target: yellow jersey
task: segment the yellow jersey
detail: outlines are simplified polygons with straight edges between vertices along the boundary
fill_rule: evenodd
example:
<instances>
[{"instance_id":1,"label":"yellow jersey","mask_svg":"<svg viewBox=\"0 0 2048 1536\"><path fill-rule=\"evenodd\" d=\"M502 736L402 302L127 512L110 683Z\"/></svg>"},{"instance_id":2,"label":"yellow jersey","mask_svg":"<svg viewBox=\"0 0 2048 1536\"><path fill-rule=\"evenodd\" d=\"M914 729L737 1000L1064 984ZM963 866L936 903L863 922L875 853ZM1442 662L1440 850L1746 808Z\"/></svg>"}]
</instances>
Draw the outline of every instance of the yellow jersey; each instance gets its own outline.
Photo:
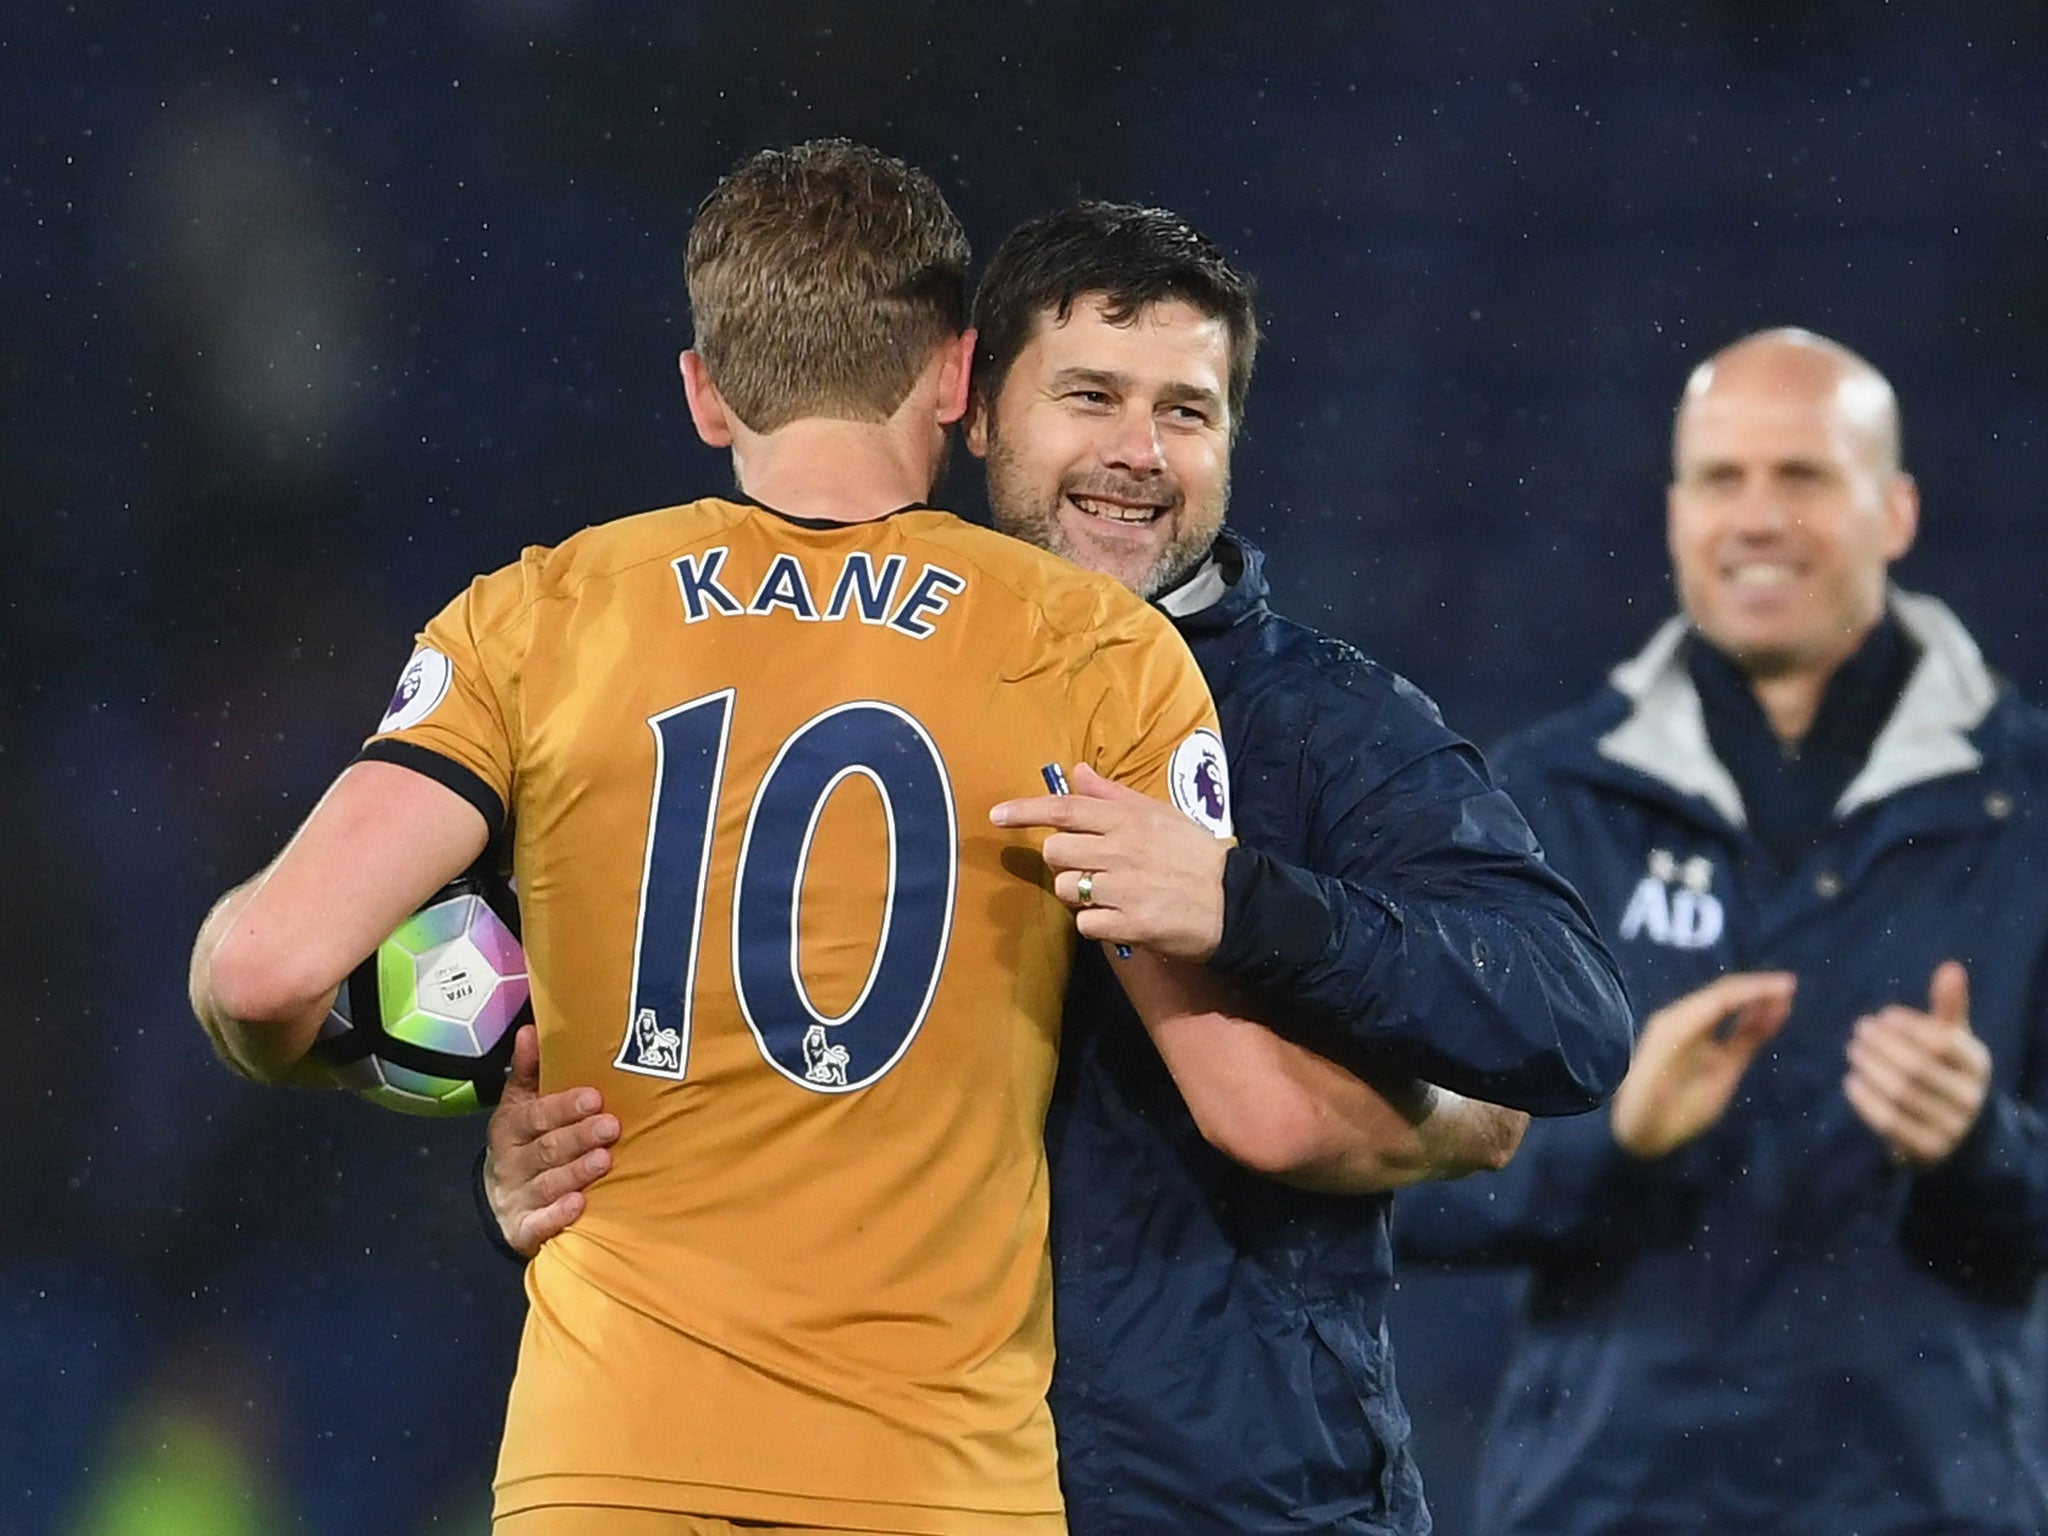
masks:
<instances>
[{"instance_id":1,"label":"yellow jersey","mask_svg":"<svg viewBox=\"0 0 2048 1536\"><path fill-rule=\"evenodd\" d=\"M1060 1507L1046 1390L1052 1357L1043 1126L1074 929L1035 852L1039 834L994 828L986 812L998 800L1042 792L1046 765L1087 761L1112 779L1181 804L1216 829L1223 755L1206 686L1168 621L1112 581L948 514L919 507L855 525L794 519L748 503L708 500L603 524L481 579L430 623L369 754L421 765L508 819L546 1090L595 1082L623 1126L612 1166L577 1225L545 1247L528 1271L529 1313L495 1484L500 1515L547 1504L625 1505L751 1520L976 1536L996 1517L1056 1518Z\"/></svg>"}]
</instances>

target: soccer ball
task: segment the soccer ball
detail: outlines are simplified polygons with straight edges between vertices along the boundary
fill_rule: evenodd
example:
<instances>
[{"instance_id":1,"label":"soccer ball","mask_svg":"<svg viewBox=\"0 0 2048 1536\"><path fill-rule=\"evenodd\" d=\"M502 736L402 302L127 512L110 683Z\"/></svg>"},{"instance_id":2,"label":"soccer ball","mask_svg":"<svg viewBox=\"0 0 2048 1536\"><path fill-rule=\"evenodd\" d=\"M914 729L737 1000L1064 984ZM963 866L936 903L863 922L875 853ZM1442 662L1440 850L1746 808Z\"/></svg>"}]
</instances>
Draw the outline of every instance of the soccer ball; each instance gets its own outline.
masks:
<instances>
[{"instance_id":1,"label":"soccer ball","mask_svg":"<svg viewBox=\"0 0 2048 1536\"><path fill-rule=\"evenodd\" d=\"M517 1029L532 1018L526 963L518 935L518 909L509 884L496 876L467 875L444 887L402 924L343 984L310 1054L339 1084L386 1108L417 1115L447 1116L471 1113L496 1103L502 1094Z\"/></svg>"}]
</instances>

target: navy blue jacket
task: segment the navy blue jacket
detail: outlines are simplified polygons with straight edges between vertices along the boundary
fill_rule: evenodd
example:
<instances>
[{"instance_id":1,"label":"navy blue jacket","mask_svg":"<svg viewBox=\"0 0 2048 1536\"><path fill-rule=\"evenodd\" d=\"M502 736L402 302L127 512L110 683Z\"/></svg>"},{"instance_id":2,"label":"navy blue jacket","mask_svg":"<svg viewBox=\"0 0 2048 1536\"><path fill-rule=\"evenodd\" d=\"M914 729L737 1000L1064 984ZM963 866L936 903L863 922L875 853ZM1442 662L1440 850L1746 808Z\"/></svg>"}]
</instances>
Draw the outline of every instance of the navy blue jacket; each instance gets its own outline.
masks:
<instances>
[{"instance_id":1,"label":"navy blue jacket","mask_svg":"<svg viewBox=\"0 0 2048 1536\"><path fill-rule=\"evenodd\" d=\"M1404 1257L1525 1265L1531 1278L1481 1474L1479 1527L1491 1536L1730 1532L1844 1536L2048 1532L2048 859L2048 717L1999 690L1954 616L1934 601L1895 593L1892 613L1922 652L1903 694L1806 863L1782 873L1748 828L1735 782L1711 752L1675 620L1590 703L1533 729L1495 759L1548 853L1599 914L1645 1013L1731 969L1790 969L1800 982L1792 1014L1716 1128L1669 1159L1637 1164L1614 1147L1605 1116L1535 1126L1503 1175L1404 1195L1398 1224ZM1989 1045L1995 1076L1982 1118L1948 1162L1925 1174L1895 1165L1843 1096L1846 1042L1856 1017L1893 1002L1925 1008L1931 972L1948 957L1969 967L1972 1029Z\"/></svg>"},{"instance_id":2,"label":"navy blue jacket","mask_svg":"<svg viewBox=\"0 0 2048 1536\"><path fill-rule=\"evenodd\" d=\"M1247 1536L1267 1532L1425 1533L1430 1529L1382 1319L1392 1272L1385 1197L1333 1197L1294 1190L1245 1171L1207 1146L1098 952L1087 950L1076 970L1047 1135L1052 1168L1057 1362L1051 1397L1074 1536ZM1525 822L1423 695L1348 646L1272 614L1257 550L1226 533L1210 567L1165 601L1211 685L1229 752L1239 847L1228 856L1225 939L1212 964L1262 993L1258 1014L1335 1058L1402 1067L1450 1086L1546 1114L1585 1111L1609 1093L1627 1066L1628 1009L1612 962L1571 890L1541 862Z\"/></svg>"}]
</instances>

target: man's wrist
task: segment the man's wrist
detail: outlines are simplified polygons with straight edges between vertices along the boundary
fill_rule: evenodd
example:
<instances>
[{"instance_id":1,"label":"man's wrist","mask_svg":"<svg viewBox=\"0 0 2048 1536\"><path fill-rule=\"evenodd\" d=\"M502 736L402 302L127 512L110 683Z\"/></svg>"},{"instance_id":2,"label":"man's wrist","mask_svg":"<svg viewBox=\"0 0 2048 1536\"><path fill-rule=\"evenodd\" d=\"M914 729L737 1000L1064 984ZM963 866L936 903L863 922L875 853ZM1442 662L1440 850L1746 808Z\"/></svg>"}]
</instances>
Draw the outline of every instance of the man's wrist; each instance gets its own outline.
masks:
<instances>
[{"instance_id":1,"label":"man's wrist","mask_svg":"<svg viewBox=\"0 0 2048 1536\"><path fill-rule=\"evenodd\" d=\"M498 1218L490 1203L487 1179L490 1148L486 1145L479 1149L473 1168L470 1184L473 1205L488 1242L501 1255L524 1266L530 1257L517 1250L505 1237Z\"/></svg>"}]
</instances>

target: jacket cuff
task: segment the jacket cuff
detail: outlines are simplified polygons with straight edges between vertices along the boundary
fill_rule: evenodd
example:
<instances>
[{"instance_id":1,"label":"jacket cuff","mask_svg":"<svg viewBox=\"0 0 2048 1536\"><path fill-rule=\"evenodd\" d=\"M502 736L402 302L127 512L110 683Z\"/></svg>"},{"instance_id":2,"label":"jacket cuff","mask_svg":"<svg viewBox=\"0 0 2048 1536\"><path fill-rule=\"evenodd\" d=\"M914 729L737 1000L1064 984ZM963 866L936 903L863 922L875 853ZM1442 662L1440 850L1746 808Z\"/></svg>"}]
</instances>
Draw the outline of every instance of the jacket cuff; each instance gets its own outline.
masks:
<instances>
[{"instance_id":1,"label":"jacket cuff","mask_svg":"<svg viewBox=\"0 0 2048 1536\"><path fill-rule=\"evenodd\" d=\"M474 1210L490 1246L503 1257L523 1266L528 1262L528 1257L517 1250L504 1237L495 1214L490 1207L485 1184L485 1168L489 1150L485 1147L478 1150L473 1166L470 1188Z\"/></svg>"},{"instance_id":2,"label":"jacket cuff","mask_svg":"<svg viewBox=\"0 0 2048 1536\"><path fill-rule=\"evenodd\" d=\"M1328 949L1333 931L1333 915L1321 884L1313 874L1240 844L1227 851L1224 875L1224 914L1222 939L1207 964L1216 971L1264 984L1319 961Z\"/></svg>"},{"instance_id":3,"label":"jacket cuff","mask_svg":"<svg viewBox=\"0 0 2048 1536\"><path fill-rule=\"evenodd\" d=\"M2009 1097L1995 1094L1988 1097L1975 1125L1945 1162L1912 1176L1900 1229L1905 1249L1943 1277L2015 1310L2029 1306L2045 1264L2039 1235L2026 1230L2027 1210L2036 1209L2042 1169L2030 1166L2027 1147L2030 1138L2020 1122L2026 1107Z\"/></svg>"},{"instance_id":4,"label":"jacket cuff","mask_svg":"<svg viewBox=\"0 0 2048 1536\"><path fill-rule=\"evenodd\" d=\"M1995 1092L1988 1092L1976 1120L1947 1158L1935 1166L1914 1175L1915 1195L1952 1198L1965 1192L1989 1175L1999 1172L2001 1141L1999 1122L2004 1118L2000 1096Z\"/></svg>"}]
</instances>

